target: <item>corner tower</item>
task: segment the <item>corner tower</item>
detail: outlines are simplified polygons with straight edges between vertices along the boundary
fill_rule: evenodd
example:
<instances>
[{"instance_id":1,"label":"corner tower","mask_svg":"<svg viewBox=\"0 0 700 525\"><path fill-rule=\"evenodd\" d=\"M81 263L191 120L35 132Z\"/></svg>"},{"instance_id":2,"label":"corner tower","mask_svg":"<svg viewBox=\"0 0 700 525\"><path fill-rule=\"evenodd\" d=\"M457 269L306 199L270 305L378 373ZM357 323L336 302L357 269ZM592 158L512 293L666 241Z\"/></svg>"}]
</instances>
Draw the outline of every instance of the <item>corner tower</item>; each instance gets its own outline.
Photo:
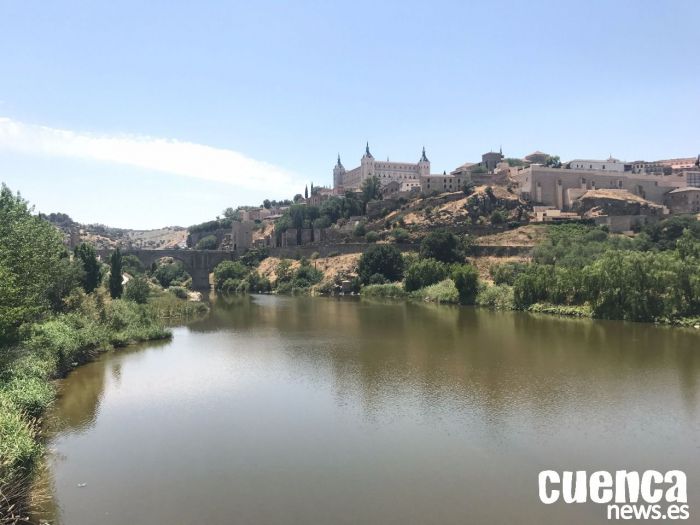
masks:
<instances>
[{"instance_id":1,"label":"corner tower","mask_svg":"<svg viewBox=\"0 0 700 525\"><path fill-rule=\"evenodd\" d=\"M421 157L418 163L418 168L420 177L426 177L430 175L430 162L426 155L425 147L423 147Z\"/></svg>"},{"instance_id":2,"label":"corner tower","mask_svg":"<svg viewBox=\"0 0 700 525\"><path fill-rule=\"evenodd\" d=\"M365 153L361 159L360 172L361 176L360 180L361 182L365 180L371 176L375 174L374 163L374 158L371 153L367 142Z\"/></svg>"},{"instance_id":3,"label":"corner tower","mask_svg":"<svg viewBox=\"0 0 700 525\"><path fill-rule=\"evenodd\" d=\"M333 186L336 193L342 193L344 185L344 181L345 169L341 162L340 156L338 153L337 162L333 170Z\"/></svg>"}]
</instances>

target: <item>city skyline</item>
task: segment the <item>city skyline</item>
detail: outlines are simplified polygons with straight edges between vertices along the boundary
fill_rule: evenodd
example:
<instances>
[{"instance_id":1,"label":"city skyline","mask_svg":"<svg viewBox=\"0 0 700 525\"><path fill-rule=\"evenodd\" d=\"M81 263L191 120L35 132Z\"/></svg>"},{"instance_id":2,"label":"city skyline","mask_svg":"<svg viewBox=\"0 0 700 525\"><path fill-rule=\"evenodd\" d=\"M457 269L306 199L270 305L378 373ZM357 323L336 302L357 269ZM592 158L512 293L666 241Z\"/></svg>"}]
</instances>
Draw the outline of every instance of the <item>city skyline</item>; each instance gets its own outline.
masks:
<instances>
[{"instance_id":1,"label":"city skyline","mask_svg":"<svg viewBox=\"0 0 700 525\"><path fill-rule=\"evenodd\" d=\"M0 89L0 179L44 212L64 212L81 222L100 222L120 227L183 226L210 219L228 206L259 204L264 198L288 199L309 183L332 186L332 171L338 153L354 167L368 141L376 158L416 163L425 145L435 173L451 170L501 146L506 157L522 157L538 149L565 159L615 157L626 161L697 156L700 74L693 66L694 26L700 7L691 1L660 5L650 2L593 3L569 7L547 2L524 6L513 3L468 6L446 1L427 8L421 3L355 4L348 6L259 4L231 6L216 2L195 8L175 2L168 7L125 2L117 6L28 2L0 7L1 71L5 80ZM100 201L123 202L129 213Z\"/></svg>"}]
</instances>

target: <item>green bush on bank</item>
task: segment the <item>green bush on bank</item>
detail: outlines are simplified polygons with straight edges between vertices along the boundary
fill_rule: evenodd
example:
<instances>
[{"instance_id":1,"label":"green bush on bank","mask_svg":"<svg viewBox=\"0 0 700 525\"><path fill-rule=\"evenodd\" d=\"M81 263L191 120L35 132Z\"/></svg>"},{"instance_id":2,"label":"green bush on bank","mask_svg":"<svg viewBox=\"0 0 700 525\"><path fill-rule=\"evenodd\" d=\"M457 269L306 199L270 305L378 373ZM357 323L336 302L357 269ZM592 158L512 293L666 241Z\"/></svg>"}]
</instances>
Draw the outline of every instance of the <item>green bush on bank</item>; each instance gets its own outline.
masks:
<instances>
[{"instance_id":1,"label":"green bush on bank","mask_svg":"<svg viewBox=\"0 0 700 525\"><path fill-rule=\"evenodd\" d=\"M412 293L411 297L425 301L432 302L450 304L456 304L460 302L460 294L452 279L447 279L423 288Z\"/></svg>"},{"instance_id":2,"label":"green bush on bank","mask_svg":"<svg viewBox=\"0 0 700 525\"><path fill-rule=\"evenodd\" d=\"M414 291L439 282L445 279L449 271L448 265L434 259L417 259L409 263L405 273L405 279L404 284L406 291Z\"/></svg>"},{"instance_id":3,"label":"green bush on bank","mask_svg":"<svg viewBox=\"0 0 700 525\"><path fill-rule=\"evenodd\" d=\"M361 296L368 298L377 298L400 299L406 298L408 295L401 285L392 283L386 284L372 284L362 287L361 292Z\"/></svg>"},{"instance_id":4,"label":"green bush on bank","mask_svg":"<svg viewBox=\"0 0 700 525\"><path fill-rule=\"evenodd\" d=\"M495 285L485 285L480 288L476 297L475 305L495 310L515 310L513 287L506 284L497 284Z\"/></svg>"}]
</instances>

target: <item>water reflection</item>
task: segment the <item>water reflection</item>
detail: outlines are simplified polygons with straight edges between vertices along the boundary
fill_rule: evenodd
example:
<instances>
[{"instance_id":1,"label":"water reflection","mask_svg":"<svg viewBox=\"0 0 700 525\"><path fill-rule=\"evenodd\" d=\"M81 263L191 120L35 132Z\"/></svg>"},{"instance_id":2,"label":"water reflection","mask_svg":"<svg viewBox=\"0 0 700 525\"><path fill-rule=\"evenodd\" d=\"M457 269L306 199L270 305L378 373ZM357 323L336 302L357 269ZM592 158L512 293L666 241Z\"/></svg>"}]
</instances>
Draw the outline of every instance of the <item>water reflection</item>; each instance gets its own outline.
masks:
<instances>
[{"instance_id":1,"label":"water reflection","mask_svg":"<svg viewBox=\"0 0 700 525\"><path fill-rule=\"evenodd\" d=\"M698 333L631 323L598 322L409 303L377 303L348 299L257 296L215 301L210 315L176 331L173 341L112 354L74 372L65 382L53 416L60 423L51 444L57 450L52 465L58 509L46 511L64 523L230 523L234 516L237 523L483 523L602 522L602 511L596 507L546 507L536 502L534 479L541 468L589 469L594 468L684 468L690 479L699 479ZM691 486L691 508L699 492Z\"/></svg>"}]
</instances>

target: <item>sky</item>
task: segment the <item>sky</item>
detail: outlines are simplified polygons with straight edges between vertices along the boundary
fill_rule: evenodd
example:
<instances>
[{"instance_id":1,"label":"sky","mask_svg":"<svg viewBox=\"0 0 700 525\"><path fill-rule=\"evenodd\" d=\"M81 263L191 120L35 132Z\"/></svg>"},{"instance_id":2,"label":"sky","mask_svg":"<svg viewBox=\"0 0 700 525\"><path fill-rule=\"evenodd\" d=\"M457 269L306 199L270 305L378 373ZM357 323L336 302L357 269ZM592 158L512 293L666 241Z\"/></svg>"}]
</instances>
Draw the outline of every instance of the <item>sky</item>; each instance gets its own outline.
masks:
<instances>
[{"instance_id":1,"label":"sky","mask_svg":"<svg viewBox=\"0 0 700 525\"><path fill-rule=\"evenodd\" d=\"M445 1L330 2L326 1L74 1L0 0L0 180L35 205L38 212L65 212L79 222L134 228L188 225L212 219L228 206L260 204L262 200L291 198L308 184L330 185L337 153L348 170L358 165L367 140L375 158L417 162L425 145L433 174L452 169L500 146L506 156L521 157L537 150L567 158L655 159L696 156L700 149L700 1L680 1L481 2Z\"/></svg>"}]
</instances>

